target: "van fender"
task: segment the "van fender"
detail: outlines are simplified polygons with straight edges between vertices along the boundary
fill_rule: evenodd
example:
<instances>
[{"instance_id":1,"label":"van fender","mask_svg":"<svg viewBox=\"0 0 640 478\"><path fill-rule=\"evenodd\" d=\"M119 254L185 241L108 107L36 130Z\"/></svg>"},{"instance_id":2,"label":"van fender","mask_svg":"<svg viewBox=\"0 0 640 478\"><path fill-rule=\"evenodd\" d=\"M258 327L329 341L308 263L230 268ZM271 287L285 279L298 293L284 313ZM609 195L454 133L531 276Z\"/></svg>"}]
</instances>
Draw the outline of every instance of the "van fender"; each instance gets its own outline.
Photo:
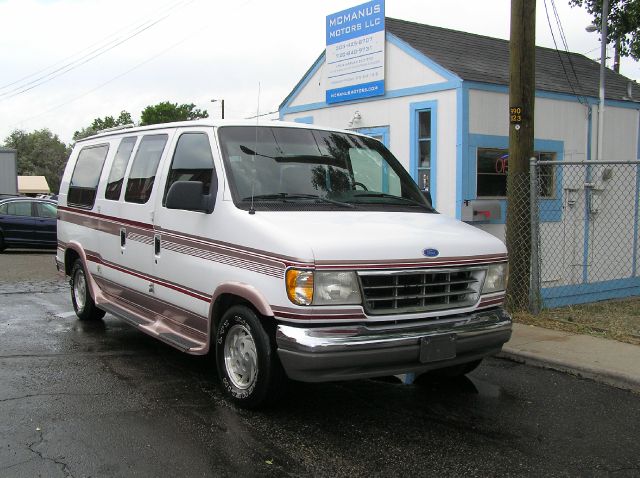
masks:
<instances>
[{"instance_id":1,"label":"van fender","mask_svg":"<svg viewBox=\"0 0 640 478\"><path fill-rule=\"evenodd\" d=\"M274 314L268 302L262 293L258 289L251 285L240 282L226 282L219 285L214 291L209 309L210 325L218 319L214 315L214 308L217 300L221 295L226 294L237 296L249 302L262 316L273 317Z\"/></svg>"},{"instance_id":2,"label":"van fender","mask_svg":"<svg viewBox=\"0 0 640 478\"><path fill-rule=\"evenodd\" d=\"M103 295L100 289L95 281L91 272L90 271L87 263L87 259L85 251L81 245L76 241L72 241L67 243L65 251L65 257L68 249L74 250L79 256L83 264L87 277L87 282L89 286L91 294L96 305L102 302L107 302ZM64 266L66 270L67 265L65 260Z\"/></svg>"}]
</instances>

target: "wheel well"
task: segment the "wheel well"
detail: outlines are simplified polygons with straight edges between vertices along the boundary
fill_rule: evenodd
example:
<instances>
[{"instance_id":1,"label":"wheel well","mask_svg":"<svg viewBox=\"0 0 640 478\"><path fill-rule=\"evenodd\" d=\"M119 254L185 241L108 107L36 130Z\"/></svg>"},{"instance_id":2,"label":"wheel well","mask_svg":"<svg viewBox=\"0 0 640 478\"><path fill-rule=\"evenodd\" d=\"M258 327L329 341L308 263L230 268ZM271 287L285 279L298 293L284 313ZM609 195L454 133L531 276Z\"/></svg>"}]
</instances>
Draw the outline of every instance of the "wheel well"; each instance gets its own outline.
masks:
<instances>
[{"instance_id":1,"label":"wheel well","mask_svg":"<svg viewBox=\"0 0 640 478\"><path fill-rule=\"evenodd\" d=\"M211 326L211 335L214 336L217 329L217 327L222 316L230 307L237 305L244 305L251 308L259 315L259 313L253 305L247 300L239 296L232 294L221 294L216 300L212 309Z\"/></svg>"},{"instance_id":2,"label":"wheel well","mask_svg":"<svg viewBox=\"0 0 640 478\"><path fill-rule=\"evenodd\" d=\"M71 270L76 260L80 257L78 253L74 250L70 248L65 251L64 268L65 266L65 275L69 276L71 274Z\"/></svg>"},{"instance_id":3,"label":"wheel well","mask_svg":"<svg viewBox=\"0 0 640 478\"><path fill-rule=\"evenodd\" d=\"M236 305L243 305L251 308L260 319L264 329L270 337L274 345L275 341L276 322L274 318L270 316L265 316L248 300L240 296L230 293L224 293L217 298L212 308L210 335L210 343L213 344L215 339L215 335L220 321L226 310Z\"/></svg>"}]
</instances>

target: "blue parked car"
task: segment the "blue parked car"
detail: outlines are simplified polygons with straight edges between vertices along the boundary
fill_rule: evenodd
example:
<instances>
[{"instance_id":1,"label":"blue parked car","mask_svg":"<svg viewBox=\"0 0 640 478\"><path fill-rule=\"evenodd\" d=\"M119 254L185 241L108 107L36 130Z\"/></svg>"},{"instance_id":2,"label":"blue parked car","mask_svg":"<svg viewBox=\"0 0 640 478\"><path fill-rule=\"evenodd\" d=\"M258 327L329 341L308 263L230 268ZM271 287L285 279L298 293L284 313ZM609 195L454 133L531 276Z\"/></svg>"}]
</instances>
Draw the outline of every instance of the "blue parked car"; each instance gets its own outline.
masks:
<instances>
[{"instance_id":1,"label":"blue parked car","mask_svg":"<svg viewBox=\"0 0 640 478\"><path fill-rule=\"evenodd\" d=\"M0 252L7 248L13 247L28 248L57 248L56 228L57 218L57 202L49 200L21 197L0 199Z\"/></svg>"}]
</instances>

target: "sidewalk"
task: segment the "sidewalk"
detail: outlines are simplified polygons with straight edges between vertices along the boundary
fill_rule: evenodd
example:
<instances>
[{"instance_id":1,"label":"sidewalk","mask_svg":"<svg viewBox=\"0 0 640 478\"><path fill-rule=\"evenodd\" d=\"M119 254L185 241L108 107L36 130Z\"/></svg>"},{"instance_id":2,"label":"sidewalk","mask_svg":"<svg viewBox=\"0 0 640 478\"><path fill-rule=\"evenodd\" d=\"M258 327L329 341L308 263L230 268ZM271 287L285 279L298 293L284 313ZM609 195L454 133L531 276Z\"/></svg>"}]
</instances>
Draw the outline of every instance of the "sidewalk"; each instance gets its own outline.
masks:
<instances>
[{"instance_id":1,"label":"sidewalk","mask_svg":"<svg viewBox=\"0 0 640 478\"><path fill-rule=\"evenodd\" d=\"M621 388L640 392L640 346L622 343L617 341L566 332L556 331L538 327L514 323L512 339L504 345L503 350L499 356L532 365L571 373Z\"/></svg>"}]
</instances>

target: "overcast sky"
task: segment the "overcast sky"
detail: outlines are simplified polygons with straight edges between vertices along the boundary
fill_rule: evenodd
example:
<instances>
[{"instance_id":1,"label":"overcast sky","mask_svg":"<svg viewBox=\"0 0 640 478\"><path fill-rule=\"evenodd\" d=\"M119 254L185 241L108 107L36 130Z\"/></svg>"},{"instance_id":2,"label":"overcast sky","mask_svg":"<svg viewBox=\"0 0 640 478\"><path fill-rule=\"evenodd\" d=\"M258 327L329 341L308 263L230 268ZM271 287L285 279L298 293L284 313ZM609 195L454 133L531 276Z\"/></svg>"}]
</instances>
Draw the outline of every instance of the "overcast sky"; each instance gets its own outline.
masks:
<instances>
[{"instance_id":1,"label":"overcast sky","mask_svg":"<svg viewBox=\"0 0 640 478\"><path fill-rule=\"evenodd\" d=\"M213 98L224 98L226 118L243 118L255 115L260 82L260 113L274 111L325 47L325 16L364 2L355 0L0 0L0 144L14 128L30 131L47 127L67 143L75 131L86 126L96 117L116 116L124 109L137 121L144 106L164 101L193 103L213 116L220 115L219 103L210 103ZM386 0L386 16L507 39L509 35L510 0ZM570 50L599 60L599 34L584 31L591 19L585 11L568 7L568 0L555 0ZM553 48L543 0L537 0L536 44ZM620 73L640 82L640 64L625 58ZM552 20L551 0L546 0Z\"/></svg>"}]
</instances>

